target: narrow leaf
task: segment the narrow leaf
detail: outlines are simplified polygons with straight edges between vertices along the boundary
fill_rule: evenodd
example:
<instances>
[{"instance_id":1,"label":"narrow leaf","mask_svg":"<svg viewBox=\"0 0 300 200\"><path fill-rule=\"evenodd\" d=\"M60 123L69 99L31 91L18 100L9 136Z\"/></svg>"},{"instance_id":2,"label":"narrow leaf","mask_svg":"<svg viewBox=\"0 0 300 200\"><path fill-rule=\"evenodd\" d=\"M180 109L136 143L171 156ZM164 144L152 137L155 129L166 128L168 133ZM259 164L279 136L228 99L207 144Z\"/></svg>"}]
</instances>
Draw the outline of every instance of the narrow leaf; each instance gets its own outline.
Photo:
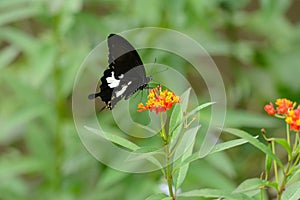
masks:
<instances>
[{"instance_id":1,"label":"narrow leaf","mask_svg":"<svg viewBox=\"0 0 300 200\"><path fill-rule=\"evenodd\" d=\"M12 46L10 46L4 49L0 52L0 69L6 66L12 62L17 56L19 52L19 51L16 47Z\"/></svg>"},{"instance_id":2,"label":"narrow leaf","mask_svg":"<svg viewBox=\"0 0 300 200\"><path fill-rule=\"evenodd\" d=\"M179 126L186 120L190 117L196 114L201 110L215 103L213 102L209 102L198 106L187 114L187 115L184 116L181 121L180 121L175 125L173 129L170 129L170 132L174 131L174 129L175 129Z\"/></svg>"},{"instance_id":3,"label":"narrow leaf","mask_svg":"<svg viewBox=\"0 0 300 200\"><path fill-rule=\"evenodd\" d=\"M230 128L225 128L224 131L234 135L242 138L246 140L251 144L256 147L263 152L269 156L278 163L278 165L282 168L283 168L283 164L282 163L276 155L272 153L272 152L265 144L261 143L258 139L254 138L253 137L253 136L244 131L236 129Z\"/></svg>"},{"instance_id":4,"label":"narrow leaf","mask_svg":"<svg viewBox=\"0 0 300 200\"><path fill-rule=\"evenodd\" d=\"M145 200L162 200L163 199L168 200L168 199L172 200L172 198L171 197L167 197L167 195L162 193L158 193L160 194L154 194L146 198Z\"/></svg>"},{"instance_id":5,"label":"narrow leaf","mask_svg":"<svg viewBox=\"0 0 300 200\"><path fill-rule=\"evenodd\" d=\"M104 137L110 141L114 143L122 146L126 148L134 151L139 149L139 146L138 146L130 141L126 139L116 135L112 134L105 133L103 130L99 130L91 127L85 126L84 126L87 130L102 137Z\"/></svg>"},{"instance_id":6,"label":"narrow leaf","mask_svg":"<svg viewBox=\"0 0 300 200\"><path fill-rule=\"evenodd\" d=\"M173 110L172 114L170 118L169 129L173 131L169 133L171 138L171 149L172 149L176 142L181 132L183 124L178 125L180 126L175 127L178 123L178 122L182 121L183 113L180 104L176 104Z\"/></svg>"},{"instance_id":7,"label":"narrow leaf","mask_svg":"<svg viewBox=\"0 0 300 200\"><path fill-rule=\"evenodd\" d=\"M291 185L289 185L283 193L282 198L282 200L299 200L300 194L300 181L296 182Z\"/></svg>"},{"instance_id":8,"label":"narrow leaf","mask_svg":"<svg viewBox=\"0 0 300 200\"><path fill-rule=\"evenodd\" d=\"M281 138L275 138L275 142L282 146L287 152L291 158L292 155L292 152L290 147L286 140Z\"/></svg>"},{"instance_id":9,"label":"narrow leaf","mask_svg":"<svg viewBox=\"0 0 300 200\"><path fill-rule=\"evenodd\" d=\"M247 143L248 141L244 139L235 139L237 140L233 140L226 142L215 145L215 146L209 154L209 155L212 154L225 150L231 148ZM199 152L196 152L194 153L179 164L178 167L180 167L198 159L199 159L203 157Z\"/></svg>"},{"instance_id":10,"label":"narrow leaf","mask_svg":"<svg viewBox=\"0 0 300 200\"><path fill-rule=\"evenodd\" d=\"M237 194L231 194L227 192L221 190L213 189L198 189L200 190L195 190L182 193L181 193L176 196L181 197L195 197L212 198L225 198L229 200L242 200L240 199L247 200L251 200L253 199L245 195L241 194L235 195Z\"/></svg>"},{"instance_id":11,"label":"narrow leaf","mask_svg":"<svg viewBox=\"0 0 300 200\"><path fill-rule=\"evenodd\" d=\"M229 141L221 143L220 143L214 146L212 150L209 154L213 154L218 152L223 151L227 149L231 148L247 143L248 141L244 139L236 139L234 140Z\"/></svg>"},{"instance_id":12,"label":"narrow leaf","mask_svg":"<svg viewBox=\"0 0 300 200\"><path fill-rule=\"evenodd\" d=\"M169 131L172 136L171 141L171 145L172 143L172 139L173 141L177 139L178 135L180 132L182 127L182 123L179 122L183 122L183 114L187 111L187 107L189 99L191 88L190 88L184 92L180 97L180 104L176 104L171 115L170 120L169 130L172 130L170 131ZM171 146L172 148L172 145Z\"/></svg>"},{"instance_id":13,"label":"narrow leaf","mask_svg":"<svg viewBox=\"0 0 300 200\"><path fill-rule=\"evenodd\" d=\"M11 10L8 12L1 12L0 19L0 26L8 23L12 23L12 22L21 20L32 17L38 14L39 10L36 7L32 6L28 6L26 7L24 6L17 9Z\"/></svg>"},{"instance_id":14,"label":"narrow leaf","mask_svg":"<svg viewBox=\"0 0 300 200\"><path fill-rule=\"evenodd\" d=\"M233 194L241 193L246 194L252 196L253 196L260 192L260 186L264 185L265 182L261 180L258 178L252 178L254 179L249 179L241 183L233 192Z\"/></svg>"},{"instance_id":15,"label":"narrow leaf","mask_svg":"<svg viewBox=\"0 0 300 200\"><path fill-rule=\"evenodd\" d=\"M272 166L273 161L271 157L269 157L266 153L265 168L266 177L268 177ZM270 148L270 143L268 143L268 147Z\"/></svg>"},{"instance_id":16,"label":"narrow leaf","mask_svg":"<svg viewBox=\"0 0 300 200\"><path fill-rule=\"evenodd\" d=\"M187 130L184 134L182 139L176 149L175 158L175 159L179 157L180 160L183 160L187 158L192 155L194 143L195 141L196 135L200 126L196 126L198 127L191 128ZM176 169L178 169L173 176L174 178L174 185L177 190L181 185L185 179L189 167L189 163L185 164L187 165L182 165L182 167ZM176 163L174 163L174 168L176 168Z\"/></svg>"}]
</instances>

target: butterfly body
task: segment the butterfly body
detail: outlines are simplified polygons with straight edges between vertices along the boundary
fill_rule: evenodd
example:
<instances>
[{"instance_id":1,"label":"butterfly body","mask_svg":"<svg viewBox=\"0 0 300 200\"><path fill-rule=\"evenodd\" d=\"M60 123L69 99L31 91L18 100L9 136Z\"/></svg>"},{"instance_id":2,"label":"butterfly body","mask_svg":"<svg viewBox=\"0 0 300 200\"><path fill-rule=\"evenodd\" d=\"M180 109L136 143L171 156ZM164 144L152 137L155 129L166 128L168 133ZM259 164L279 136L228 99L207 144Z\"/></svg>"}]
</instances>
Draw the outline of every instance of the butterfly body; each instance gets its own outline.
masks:
<instances>
[{"instance_id":1,"label":"butterfly body","mask_svg":"<svg viewBox=\"0 0 300 200\"><path fill-rule=\"evenodd\" d=\"M124 98L126 100L137 91L146 88L151 80L151 77L146 77L145 69L140 57L137 52L134 48L127 40L120 36L111 33L108 37L109 59L109 67L105 70L101 78L100 93L90 94L88 98L93 99L97 97L100 97L102 101L106 103L106 108L113 109L117 102Z\"/></svg>"}]
</instances>

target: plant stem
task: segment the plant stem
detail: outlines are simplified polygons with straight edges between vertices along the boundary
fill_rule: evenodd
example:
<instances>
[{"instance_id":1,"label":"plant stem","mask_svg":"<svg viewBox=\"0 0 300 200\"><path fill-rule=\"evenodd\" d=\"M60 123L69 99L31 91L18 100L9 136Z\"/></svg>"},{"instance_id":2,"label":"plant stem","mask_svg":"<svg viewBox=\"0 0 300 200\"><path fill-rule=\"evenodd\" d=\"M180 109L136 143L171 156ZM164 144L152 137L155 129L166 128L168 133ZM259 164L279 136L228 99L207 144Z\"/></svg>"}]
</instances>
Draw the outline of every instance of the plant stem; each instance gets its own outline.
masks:
<instances>
[{"instance_id":1,"label":"plant stem","mask_svg":"<svg viewBox=\"0 0 300 200\"><path fill-rule=\"evenodd\" d=\"M286 129L286 133L287 137L286 135L287 139L287 142L290 147L290 129L288 124L287 123ZM289 158L290 160L290 155Z\"/></svg>"},{"instance_id":2,"label":"plant stem","mask_svg":"<svg viewBox=\"0 0 300 200\"><path fill-rule=\"evenodd\" d=\"M173 182L171 170L171 165L169 163L169 155L166 155L167 157L166 175L167 185L168 183L169 194L172 198L172 200L175 200L176 198L173 191ZM168 149L167 152L168 154Z\"/></svg>"},{"instance_id":3,"label":"plant stem","mask_svg":"<svg viewBox=\"0 0 300 200\"><path fill-rule=\"evenodd\" d=\"M168 139L169 141L168 136L167 134L166 134L164 121L163 120L163 116L161 112L160 114L161 128L160 136L161 136L163 140L165 145L168 145Z\"/></svg>"},{"instance_id":4,"label":"plant stem","mask_svg":"<svg viewBox=\"0 0 300 200\"><path fill-rule=\"evenodd\" d=\"M283 174L284 176L281 184L279 188L278 193L277 200L280 200L283 192L284 192L286 183L286 180L289 174L289 170L291 165L291 162L289 162L286 169Z\"/></svg>"},{"instance_id":5,"label":"plant stem","mask_svg":"<svg viewBox=\"0 0 300 200\"><path fill-rule=\"evenodd\" d=\"M278 177L278 175L277 164L275 160L273 161L274 163L274 170L276 183L278 183L279 182ZM272 149L273 154L276 154L275 150L275 146L274 142L275 144L274 140L271 141Z\"/></svg>"},{"instance_id":6,"label":"plant stem","mask_svg":"<svg viewBox=\"0 0 300 200\"><path fill-rule=\"evenodd\" d=\"M163 118L162 113L160 114L161 126L161 132L160 134L164 142L166 151L165 152L166 162L165 173L165 177L168 185L169 195L170 196L172 197L172 200L175 200L176 198L173 191L173 184L172 173L170 161L170 157L169 140L170 142L169 136L166 132L165 130Z\"/></svg>"}]
</instances>

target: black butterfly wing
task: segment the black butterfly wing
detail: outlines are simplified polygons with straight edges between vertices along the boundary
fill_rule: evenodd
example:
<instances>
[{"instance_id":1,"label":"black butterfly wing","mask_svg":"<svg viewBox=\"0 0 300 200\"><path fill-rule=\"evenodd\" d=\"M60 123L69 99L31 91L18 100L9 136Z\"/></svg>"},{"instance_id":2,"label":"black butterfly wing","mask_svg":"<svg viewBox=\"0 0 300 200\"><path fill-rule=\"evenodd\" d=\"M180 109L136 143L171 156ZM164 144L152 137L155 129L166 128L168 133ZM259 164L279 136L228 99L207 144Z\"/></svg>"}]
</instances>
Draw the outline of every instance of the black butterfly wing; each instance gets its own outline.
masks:
<instances>
[{"instance_id":1,"label":"black butterfly wing","mask_svg":"<svg viewBox=\"0 0 300 200\"><path fill-rule=\"evenodd\" d=\"M89 96L90 99L95 98L98 96L106 103L106 108L112 109L118 101L120 101L125 95L125 99L127 99L134 93L139 89L145 88L151 78L147 77L145 71L143 64L140 57L137 52L134 48L127 40L120 36L111 33L108 37L109 59L109 68L104 71L104 75L101 79L100 92Z\"/></svg>"},{"instance_id":2,"label":"black butterfly wing","mask_svg":"<svg viewBox=\"0 0 300 200\"><path fill-rule=\"evenodd\" d=\"M136 76L139 77L144 80L146 79L146 73L141 59L139 55L135 49L127 40L120 36L115 34L110 34L108 37L109 58L108 63L109 61L109 67L113 69L115 73L116 76L119 76L125 73L134 68L136 68L134 71Z\"/></svg>"}]
</instances>

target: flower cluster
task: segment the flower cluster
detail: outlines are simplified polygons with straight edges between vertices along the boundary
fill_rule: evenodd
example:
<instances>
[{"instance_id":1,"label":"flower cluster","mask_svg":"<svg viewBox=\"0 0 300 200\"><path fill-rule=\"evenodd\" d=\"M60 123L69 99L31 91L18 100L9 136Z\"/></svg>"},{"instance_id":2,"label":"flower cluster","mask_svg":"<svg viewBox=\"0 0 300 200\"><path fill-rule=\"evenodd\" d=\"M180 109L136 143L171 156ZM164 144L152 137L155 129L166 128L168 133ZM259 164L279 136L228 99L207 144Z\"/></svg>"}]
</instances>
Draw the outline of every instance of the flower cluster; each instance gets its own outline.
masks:
<instances>
[{"instance_id":1,"label":"flower cluster","mask_svg":"<svg viewBox=\"0 0 300 200\"><path fill-rule=\"evenodd\" d=\"M295 109L289 110L287 115L286 120L285 118L286 123L290 125L290 128L291 130L300 131L300 105Z\"/></svg>"},{"instance_id":2,"label":"flower cluster","mask_svg":"<svg viewBox=\"0 0 300 200\"><path fill-rule=\"evenodd\" d=\"M139 103L138 106L139 109L138 112L141 112L146 110L155 111L156 113L157 114L161 112L166 112L166 110L168 110L172 108L173 104L178 103L179 103L180 99L178 95L177 97L173 92L168 91L167 89L162 91L162 87L160 86L156 87L158 88L154 88L150 90L149 91L148 100L145 106L143 103Z\"/></svg>"},{"instance_id":3,"label":"flower cluster","mask_svg":"<svg viewBox=\"0 0 300 200\"><path fill-rule=\"evenodd\" d=\"M285 98L281 99L277 99L275 103L276 107L276 109L271 101L269 104L265 105L264 110L270 115L272 115L280 118L284 118L286 123L290 126L290 130L299 131L300 131L300 104L295 110L296 104L296 102L293 102Z\"/></svg>"}]
</instances>

